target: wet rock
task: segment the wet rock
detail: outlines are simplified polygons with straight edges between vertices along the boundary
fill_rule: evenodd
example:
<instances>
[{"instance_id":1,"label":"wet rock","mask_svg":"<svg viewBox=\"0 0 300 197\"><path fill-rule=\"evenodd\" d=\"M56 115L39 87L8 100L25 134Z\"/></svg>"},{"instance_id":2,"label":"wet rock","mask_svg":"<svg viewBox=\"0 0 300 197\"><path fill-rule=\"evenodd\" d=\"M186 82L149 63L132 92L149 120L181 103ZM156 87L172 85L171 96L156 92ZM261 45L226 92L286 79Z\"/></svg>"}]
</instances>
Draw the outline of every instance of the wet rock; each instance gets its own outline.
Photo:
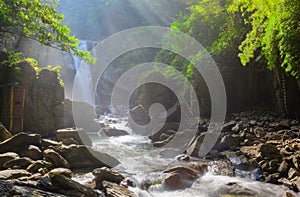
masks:
<instances>
[{"instance_id":1,"label":"wet rock","mask_svg":"<svg viewBox=\"0 0 300 197\"><path fill-rule=\"evenodd\" d=\"M44 156L45 160L53 164L55 168L56 167L59 168L59 167L66 168L70 168L70 164L58 153L55 151L51 149L46 149L43 153L43 158Z\"/></svg>"},{"instance_id":2,"label":"wet rock","mask_svg":"<svg viewBox=\"0 0 300 197\"><path fill-rule=\"evenodd\" d=\"M237 183L229 183L223 186L219 189L218 189L217 193L222 196L241 196L254 197L258 195L256 192L242 186Z\"/></svg>"},{"instance_id":3,"label":"wet rock","mask_svg":"<svg viewBox=\"0 0 300 197\"><path fill-rule=\"evenodd\" d=\"M99 193L98 193L92 189L77 182L61 174L59 174L53 173L53 176L49 177L51 178L51 182L53 185L53 186L57 188L58 193L60 193L64 194L68 196L81 197L81 196L98 197L99 195Z\"/></svg>"},{"instance_id":4,"label":"wet rock","mask_svg":"<svg viewBox=\"0 0 300 197\"><path fill-rule=\"evenodd\" d=\"M195 138L191 144L187 149L187 152L189 155L198 157L199 155L199 153L201 145L202 144L205 137L205 134L207 133L201 133L199 136L195 137Z\"/></svg>"},{"instance_id":5,"label":"wet rock","mask_svg":"<svg viewBox=\"0 0 300 197\"><path fill-rule=\"evenodd\" d=\"M6 170L0 171L0 180L6 180L17 179L23 177L30 177L31 175L32 174L27 171L22 169L14 169L10 170Z\"/></svg>"},{"instance_id":6,"label":"wet rock","mask_svg":"<svg viewBox=\"0 0 300 197\"><path fill-rule=\"evenodd\" d=\"M58 141L64 141L62 140L71 138L75 140L80 144L83 145L92 146L92 142L91 140L84 130L80 128L67 128L65 129L60 129L56 131L56 137Z\"/></svg>"},{"instance_id":7,"label":"wet rock","mask_svg":"<svg viewBox=\"0 0 300 197\"><path fill-rule=\"evenodd\" d=\"M164 133L166 133L168 130L177 131L179 127L179 123L173 122L169 122L171 123L165 123L160 130L155 133L154 134L149 136L149 138L152 142L156 142L160 140L160 136ZM154 127L154 131L156 130Z\"/></svg>"},{"instance_id":8,"label":"wet rock","mask_svg":"<svg viewBox=\"0 0 300 197\"><path fill-rule=\"evenodd\" d=\"M105 193L107 197L136 197L136 195L131 191L122 186L119 186L119 185L115 183L111 183L107 181L104 181L103 183L104 189L104 193Z\"/></svg>"},{"instance_id":9,"label":"wet rock","mask_svg":"<svg viewBox=\"0 0 300 197\"><path fill-rule=\"evenodd\" d=\"M53 164L44 160L39 160L37 161L36 161L27 167L27 169L26 169L28 172L35 173L39 171L39 169L47 169L47 170L51 169L52 165Z\"/></svg>"},{"instance_id":10,"label":"wet rock","mask_svg":"<svg viewBox=\"0 0 300 197\"><path fill-rule=\"evenodd\" d=\"M93 170L93 174L95 177L94 182L95 180L96 189L103 189L103 184L102 186L103 181L108 181L114 183L120 184L124 179L124 176L122 175L118 172L113 169L110 169L106 167L101 167L103 168L98 168Z\"/></svg>"},{"instance_id":11,"label":"wet rock","mask_svg":"<svg viewBox=\"0 0 300 197\"><path fill-rule=\"evenodd\" d=\"M101 128L99 123L94 120L98 118L95 112L94 106L84 102L71 101L67 99L65 99L63 103L64 103L64 126L59 128L71 128L76 127L84 129L84 131L97 133ZM76 124L75 126L74 118L76 118ZM75 114L74 110L77 110ZM79 112L81 113L77 113L77 112Z\"/></svg>"},{"instance_id":12,"label":"wet rock","mask_svg":"<svg viewBox=\"0 0 300 197\"><path fill-rule=\"evenodd\" d=\"M186 188L183 183L182 180L181 175L178 173L170 173L172 174L168 174L163 180L162 183L169 189L181 189Z\"/></svg>"},{"instance_id":13,"label":"wet rock","mask_svg":"<svg viewBox=\"0 0 300 197\"><path fill-rule=\"evenodd\" d=\"M12 134L6 129L4 125L0 122L0 142L2 142L12 137Z\"/></svg>"},{"instance_id":14,"label":"wet rock","mask_svg":"<svg viewBox=\"0 0 300 197\"><path fill-rule=\"evenodd\" d=\"M150 117L148 113L144 108L142 105L138 105L136 106L129 111L130 115L131 116L133 120L130 120L140 125L144 125L149 123L150 121Z\"/></svg>"},{"instance_id":15,"label":"wet rock","mask_svg":"<svg viewBox=\"0 0 300 197\"><path fill-rule=\"evenodd\" d=\"M107 167L113 167L117 166L120 162L118 160L107 154L96 151L89 147L82 145L70 145L72 146L54 147L53 148L53 149L63 156L68 162L71 166L71 169L74 170L78 169L83 170L90 171L96 168Z\"/></svg>"},{"instance_id":16,"label":"wet rock","mask_svg":"<svg viewBox=\"0 0 300 197\"><path fill-rule=\"evenodd\" d=\"M18 153L21 150L29 145L35 145L39 146L41 141L41 135L37 134L29 134L25 133L21 132L23 133L19 133L13 136L7 140L3 142L0 143L0 153L10 152L14 152Z\"/></svg>"},{"instance_id":17,"label":"wet rock","mask_svg":"<svg viewBox=\"0 0 300 197\"><path fill-rule=\"evenodd\" d=\"M129 135L127 131L114 128L104 128L103 131L104 134L109 137L113 137L120 136Z\"/></svg>"},{"instance_id":18,"label":"wet rock","mask_svg":"<svg viewBox=\"0 0 300 197\"><path fill-rule=\"evenodd\" d=\"M18 158L8 161L3 164L3 167L6 169L10 168L13 169L25 169L34 162L34 161L29 158L23 157L25 158Z\"/></svg>"},{"instance_id":19,"label":"wet rock","mask_svg":"<svg viewBox=\"0 0 300 197\"><path fill-rule=\"evenodd\" d=\"M0 155L0 169L3 169L3 164L11 160L13 160L19 158L18 154L13 152L9 152L1 154Z\"/></svg>"},{"instance_id":20,"label":"wet rock","mask_svg":"<svg viewBox=\"0 0 300 197\"><path fill-rule=\"evenodd\" d=\"M280 173L274 173L272 174L271 174L265 177L265 182L269 183L278 184L278 180L280 179Z\"/></svg>"},{"instance_id":21,"label":"wet rock","mask_svg":"<svg viewBox=\"0 0 300 197\"><path fill-rule=\"evenodd\" d=\"M66 168L54 168L56 169L52 169L49 173L48 171L48 176L51 178L56 176L57 175L62 175L68 178L71 178L73 174L71 170Z\"/></svg>"},{"instance_id":22,"label":"wet rock","mask_svg":"<svg viewBox=\"0 0 300 197\"><path fill-rule=\"evenodd\" d=\"M180 174L181 178L184 179L193 180L197 178L200 174L200 171L198 171L189 167L180 166L176 166L171 168L170 168L163 171L165 173L175 173Z\"/></svg>"},{"instance_id":23,"label":"wet rock","mask_svg":"<svg viewBox=\"0 0 300 197\"><path fill-rule=\"evenodd\" d=\"M39 147L33 145L29 145L27 149L26 150L21 152L20 155L20 156L25 157L27 157L33 160L38 160L42 158L42 152Z\"/></svg>"}]
</instances>

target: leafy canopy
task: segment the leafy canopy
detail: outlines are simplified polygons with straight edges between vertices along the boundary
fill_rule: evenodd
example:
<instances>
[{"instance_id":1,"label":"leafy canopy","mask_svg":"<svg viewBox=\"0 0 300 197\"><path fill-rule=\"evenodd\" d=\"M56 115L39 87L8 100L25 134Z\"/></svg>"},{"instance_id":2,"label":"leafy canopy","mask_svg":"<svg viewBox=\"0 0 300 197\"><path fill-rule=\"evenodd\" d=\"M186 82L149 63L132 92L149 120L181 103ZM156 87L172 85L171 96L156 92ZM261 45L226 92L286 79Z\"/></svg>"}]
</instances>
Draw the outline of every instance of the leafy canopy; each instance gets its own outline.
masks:
<instances>
[{"instance_id":1,"label":"leafy canopy","mask_svg":"<svg viewBox=\"0 0 300 197\"><path fill-rule=\"evenodd\" d=\"M39 41L41 44L54 47L68 52L72 50L74 54L78 56L84 60L89 63L95 63L95 59L91 56L90 52L82 51L78 49L78 39L70 35L70 29L67 27L61 24L61 22L63 19L63 15L56 12L55 8L50 5L46 3L42 3L38 0L0 0L0 36L3 37L7 36L7 34L16 34L30 38Z\"/></svg>"}]
</instances>

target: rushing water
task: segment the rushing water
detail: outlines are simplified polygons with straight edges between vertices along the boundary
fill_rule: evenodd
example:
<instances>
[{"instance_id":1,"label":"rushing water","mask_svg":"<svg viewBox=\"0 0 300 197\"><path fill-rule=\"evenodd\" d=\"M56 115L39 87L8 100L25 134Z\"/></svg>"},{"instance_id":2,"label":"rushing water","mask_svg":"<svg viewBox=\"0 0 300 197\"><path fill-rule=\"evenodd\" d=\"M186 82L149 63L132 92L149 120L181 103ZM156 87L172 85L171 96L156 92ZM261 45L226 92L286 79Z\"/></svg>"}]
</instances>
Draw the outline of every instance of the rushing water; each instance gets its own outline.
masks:
<instances>
[{"instance_id":1,"label":"rushing water","mask_svg":"<svg viewBox=\"0 0 300 197\"><path fill-rule=\"evenodd\" d=\"M199 178L195 181L191 187L183 190L171 191L166 189L162 184L158 184L149 188L148 191L140 189L140 185L148 181L155 182L164 176L162 172L165 169L177 165L186 165L186 163L172 159L161 158L159 154L160 149L153 147L148 138L134 134L118 137L102 137L97 134L90 134L93 141L93 145L95 149L108 153L118 159L122 163L115 168L124 175L136 183L138 187L130 187L129 189L135 192L138 196L145 197L153 196L156 197L173 197L177 196L184 197L193 197L197 196L201 197L230 196L225 194L221 195L219 191L229 183L235 183L239 186L251 190L257 194L253 196L266 197L280 197L285 196L286 188L282 186L264 183L243 178L214 175L210 172ZM129 128L126 126L127 120L125 119L117 119L106 116L102 120L111 126L131 132ZM80 182L85 182L92 179L92 174L90 173L82 177L77 178ZM238 195L242 197L246 195Z\"/></svg>"}]
</instances>

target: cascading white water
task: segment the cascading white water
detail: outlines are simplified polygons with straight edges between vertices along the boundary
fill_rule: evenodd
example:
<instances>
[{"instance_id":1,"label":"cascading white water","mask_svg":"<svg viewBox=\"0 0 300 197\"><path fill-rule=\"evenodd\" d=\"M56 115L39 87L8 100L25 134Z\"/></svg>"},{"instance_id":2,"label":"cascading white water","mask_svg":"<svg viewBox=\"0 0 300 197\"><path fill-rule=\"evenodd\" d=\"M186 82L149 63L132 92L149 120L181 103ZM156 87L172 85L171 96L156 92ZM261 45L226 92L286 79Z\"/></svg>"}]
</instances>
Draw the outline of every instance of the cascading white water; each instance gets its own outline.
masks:
<instances>
[{"instance_id":1,"label":"cascading white water","mask_svg":"<svg viewBox=\"0 0 300 197\"><path fill-rule=\"evenodd\" d=\"M91 73L90 69L90 65L83 61L83 60L76 56L72 53L73 60L73 64L68 67L75 70L76 74L73 87L77 90L73 89L72 99L71 97L71 99L75 101L79 101L88 103L92 105L94 105L94 97L92 93L92 87L93 89L92 82ZM87 51L88 49L88 42L90 41L85 41L81 40L78 47L80 50Z\"/></svg>"}]
</instances>

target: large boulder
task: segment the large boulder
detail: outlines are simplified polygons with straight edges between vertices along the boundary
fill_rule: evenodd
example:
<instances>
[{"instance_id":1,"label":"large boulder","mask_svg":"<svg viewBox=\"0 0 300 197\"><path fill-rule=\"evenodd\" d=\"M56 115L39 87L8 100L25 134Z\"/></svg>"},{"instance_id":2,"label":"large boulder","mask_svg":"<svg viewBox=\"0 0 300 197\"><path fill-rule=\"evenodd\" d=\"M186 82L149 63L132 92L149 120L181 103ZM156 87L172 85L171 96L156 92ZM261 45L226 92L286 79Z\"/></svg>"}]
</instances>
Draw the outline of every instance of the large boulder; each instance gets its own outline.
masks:
<instances>
[{"instance_id":1,"label":"large boulder","mask_svg":"<svg viewBox=\"0 0 300 197\"><path fill-rule=\"evenodd\" d=\"M93 149L84 145L69 145L71 146L54 147L52 148L56 151L66 159L71 166L72 171L73 170L79 170L77 169L89 171L96 168L107 167L114 167L121 163L116 159L109 155L108 154L93 150Z\"/></svg>"},{"instance_id":2,"label":"large boulder","mask_svg":"<svg viewBox=\"0 0 300 197\"><path fill-rule=\"evenodd\" d=\"M0 143L0 153L10 152L14 152L19 153L29 145L35 145L40 146L41 140L41 135L37 134L29 134L25 133L21 132L23 133L19 133L8 139Z\"/></svg>"},{"instance_id":3,"label":"large boulder","mask_svg":"<svg viewBox=\"0 0 300 197\"><path fill-rule=\"evenodd\" d=\"M63 128L68 128L77 127L82 128L87 132L98 132L101 128L99 123L94 120L98 118L95 111L94 106L91 105L84 102L71 101L65 98L64 103L64 123Z\"/></svg>"},{"instance_id":4,"label":"large boulder","mask_svg":"<svg viewBox=\"0 0 300 197\"><path fill-rule=\"evenodd\" d=\"M9 169L11 170L6 170L0 171L0 180L4 180L17 179L23 177L30 177L31 175L32 174L27 171L22 169L17 169L13 170Z\"/></svg>"},{"instance_id":5,"label":"large boulder","mask_svg":"<svg viewBox=\"0 0 300 197\"><path fill-rule=\"evenodd\" d=\"M24 106L24 111L28 113L24 113L24 130L38 133L45 137L52 136L54 131L58 129L63 127L63 110L64 90L59 82L57 73L53 71L47 69L43 69L39 72L37 77L36 73L31 65L27 63L21 63L20 66L22 70L22 77L21 81L25 89L25 94L26 94Z\"/></svg>"},{"instance_id":6,"label":"large boulder","mask_svg":"<svg viewBox=\"0 0 300 197\"><path fill-rule=\"evenodd\" d=\"M107 182L109 181L104 181L103 184L105 193L107 197L136 197L136 195L131 191L126 188L115 183Z\"/></svg>"},{"instance_id":7,"label":"large boulder","mask_svg":"<svg viewBox=\"0 0 300 197\"><path fill-rule=\"evenodd\" d=\"M106 167L101 167L103 168L98 168L93 170L93 174L95 177L94 182L95 180L96 189L103 189L103 184L102 186L103 181L108 181L114 183L120 184L125 178L125 177L118 172L113 169L110 169Z\"/></svg>"},{"instance_id":8,"label":"large boulder","mask_svg":"<svg viewBox=\"0 0 300 197\"><path fill-rule=\"evenodd\" d=\"M13 160L17 158L19 158L18 154L12 152L8 152L6 153L0 154L0 169L2 169L4 164L5 163L11 160Z\"/></svg>"},{"instance_id":9,"label":"large boulder","mask_svg":"<svg viewBox=\"0 0 300 197\"><path fill-rule=\"evenodd\" d=\"M149 140L150 138L152 142L156 142L161 140L160 139L161 135L165 133L169 133L169 131L173 131L177 131L179 127L179 123L173 122L169 123L166 123L162 126L160 130L153 134L149 136ZM171 132L173 133L175 132Z\"/></svg>"},{"instance_id":10,"label":"large boulder","mask_svg":"<svg viewBox=\"0 0 300 197\"><path fill-rule=\"evenodd\" d=\"M0 142L4 141L12 137L12 134L6 129L4 125L0 122Z\"/></svg>"},{"instance_id":11,"label":"large boulder","mask_svg":"<svg viewBox=\"0 0 300 197\"><path fill-rule=\"evenodd\" d=\"M109 137L113 137L120 136L129 135L129 133L127 131L114 128L106 127L108 128L105 128L102 130L101 135L103 131L103 133L104 135Z\"/></svg>"},{"instance_id":12,"label":"large boulder","mask_svg":"<svg viewBox=\"0 0 300 197\"><path fill-rule=\"evenodd\" d=\"M87 145L88 146L92 146L92 142L88 135L86 133L82 128L68 128L64 129L60 129L56 131L56 138L58 141L62 141L62 142L66 139L73 139L77 142L79 142L75 144Z\"/></svg>"},{"instance_id":13,"label":"large boulder","mask_svg":"<svg viewBox=\"0 0 300 197\"><path fill-rule=\"evenodd\" d=\"M7 180L5 181L1 180L0 183L1 187L0 188L0 196L4 197L19 196L25 196L30 197L28 196L43 197L65 197L67 196L56 193L48 192L27 186L22 185L18 184L13 181L9 181Z\"/></svg>"},{"instance_id":14,"label":"large boulder","mask_svg":"<svg viewBox=\"0 0 300 197\"><path fill-rule=\"evenodd\" d=\"M98 197L99 195L99 193L94 190L75 181L68 177L67 177L60 173L49 173L49 175L52 185L58 189L55 190L59 192L57 193L61 193L70 196L78 197L85 196L94 197Z\"/></svg>"},{"instance_id":15,"label":"large boulder","mask_svg":"<svg viewBox=\"0 0 300 197\"><path fill-rule=\"evenodd\" d=\"M8 168L15 169L25 169L34 162L34 161L28 158L24 157L25 158L18 158L10 160L4 163L3 166L6 169L10 169Z\"/></svg>"},{"instance_id":16,"label":"large boulder","mask_svg":"<svg viewBox=\"0 0 300 197\"><path fill-rule=\"evenodd\" d=\"M44 156L45 160L53 164L54 167L58 168L60 167L65 168L69 168L70 166L70 165L60 154L55 151L51 149L46 149L43 153L43 158Z\"/></svg>"},{"instance_id":17,"label":"large boulder","mask_svg":"<svg viewBox=\"0 0 300 197\"><path fill-rule=\"evenodd\" d=\"M42 152L39 147L33 145L29 145L24 151L21 151L20 156L25 157L27 157L33 160L38 160L42 158Z\"/></svg>"}]
</instances>

